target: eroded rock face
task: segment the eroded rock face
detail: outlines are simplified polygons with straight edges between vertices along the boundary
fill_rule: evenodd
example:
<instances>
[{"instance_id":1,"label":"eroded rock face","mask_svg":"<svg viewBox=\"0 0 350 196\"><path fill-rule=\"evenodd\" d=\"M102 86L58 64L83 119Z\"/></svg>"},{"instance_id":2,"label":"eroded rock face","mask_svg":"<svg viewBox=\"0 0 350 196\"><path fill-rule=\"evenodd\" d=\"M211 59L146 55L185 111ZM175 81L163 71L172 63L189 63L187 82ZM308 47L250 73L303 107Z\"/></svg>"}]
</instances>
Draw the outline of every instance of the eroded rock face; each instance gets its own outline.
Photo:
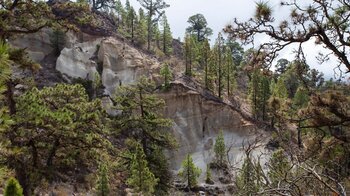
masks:
<instances>
[{"instance_id":1,"label":"eroded rock face","mask_svg":"<svg viewBox=\"0 0 350 196\"><path fill-rule=\"evenodd\" d=\"M49 54L53 51L50 40L50 36L52 32L52 30L47 28L44 28L44 29L36 33L32 34L28 34L18 35L10 40L9 41L12 46L18 48L25 48L28 53L29 57L34 61L38 63L39 63Z\"/></svg>"},{"instance_id":2,"label":"eroded rock face","mask_svg":"<svg viewBox=\"0 0 350 196\"><path fill-rule=\"evenodd\" d=\"M159 63L155 60L150 58L133 47L122 41L110 37L108 38L103 38L91 39L88 41L81 43L69 43L71 47L67 47L62 50L60 55L57 60L56 69L69 77L93 80L99 65L102 72L101 77L102 83L106 89L105 93L111 95L114 93L117 86L122 85L129 84L137 81L140 76L144 75L151 78L153 77L153 72L159 67ZM69 39L73 42L78 39L70 34Z\"/></svg>"},{"instance_id":3,"label":"eroded rock face","mask_svg":"<svg viewBox=\"0 0 350 196\"><path fill-rule=\"evenodd\" d=\"M56 65L56 69L62 73L74 78L79 78L93 80L95 75L97 72L97 63L92 59L97 49L97 44L101 43L101 39L96 39L96 40L88 42L74 44L72 48L64 48L61 53L57 60Z\"/></svg>"},{"instance_id":4,"label":"eroded rock face","mask_svg":"<svg viewBox=\"0 0 350 196\"><path fill-rule=\"evenodd\" d=\"M243 140L247 140L253 136L256 130L255 126L245 121L238 112L235 111L225 104L207 99L197 92L186 87L180 83L179 84L173 83L170 91L166 93L162 93L161 96L166 102L165 115L173 120L174 124L172 128L172 132L176 138L179 144L179 148L175 151L169 152L171 160L170 159L171 168L176 171L180 169L182 161L188 153L191 154L196 165L202 169L202 178L203 180L206 169L206 165L213 161L214 154L212 149L219 131L223 130L225 141L227 146L232 145L232 148L230 152L230 161L238 160L243 156L242 145Z\"/></svg>"},{"instance_id":5,"label":"eroded rock face","mask_svg":"<svg viewBox=\"0 0 350 196\"><path fill-rule=\"evenodd\" d=\"M119 85L129 84L135 82L142 74L148 77L152 77L153 70L160 66L158 62L150 58L136 49L130 46L126 43L112 38L108 38L101 41L100 48L98 54L98 59L103 65L102 79L102 83L106 89L109 94L114 94L115 88Z\"/></svg>"}]
</instances>

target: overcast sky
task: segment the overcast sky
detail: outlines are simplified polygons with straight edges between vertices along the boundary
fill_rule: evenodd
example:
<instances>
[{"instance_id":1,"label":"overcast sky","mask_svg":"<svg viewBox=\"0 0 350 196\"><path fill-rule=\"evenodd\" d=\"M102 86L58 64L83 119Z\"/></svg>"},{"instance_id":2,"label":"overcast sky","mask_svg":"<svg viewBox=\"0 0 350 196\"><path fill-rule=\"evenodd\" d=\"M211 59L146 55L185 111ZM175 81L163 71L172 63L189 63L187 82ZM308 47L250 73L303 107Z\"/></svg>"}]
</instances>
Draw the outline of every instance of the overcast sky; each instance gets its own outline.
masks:
<instances>
[{"instance_id":1,"label":"overcast sky","mask_svg":"<svg viewBox=\"0 0 350 196\"><path fill-rule=\"evenodd\" d=\"M231 23L234 18L237 18L243 21L247 20L253 16L254 16L255 4L260 0L165 0L171 6L165 10L171 27L171 30L174 38L181 38L182 41L188 24L187 21L190 16L200 13L204 15L207 20L209 27L213 29L213 36L210 37L214 41L217 35L227 24ZM304 45L304 48L308 62L312 67L317 67L319 71L324 72L327 78L334 77L333 69L336 65L334 60L321 65L318 65L315 59L315 55L322 51L322 47L316 47L312 41ZM289 11L288 9L280 6L280 0L269 0L268 3L272 8L273 14L277 21L286 17L288 17ZM292 60L294 56L290 48L281 52L280 58L285 58L289 60ZM132 6L138 10L140 6L137 0L129 0ZM268 37L262 37L261 42L269 41ZM124 5L125 0L121 0Z\"/></svg>"}]
</instances>

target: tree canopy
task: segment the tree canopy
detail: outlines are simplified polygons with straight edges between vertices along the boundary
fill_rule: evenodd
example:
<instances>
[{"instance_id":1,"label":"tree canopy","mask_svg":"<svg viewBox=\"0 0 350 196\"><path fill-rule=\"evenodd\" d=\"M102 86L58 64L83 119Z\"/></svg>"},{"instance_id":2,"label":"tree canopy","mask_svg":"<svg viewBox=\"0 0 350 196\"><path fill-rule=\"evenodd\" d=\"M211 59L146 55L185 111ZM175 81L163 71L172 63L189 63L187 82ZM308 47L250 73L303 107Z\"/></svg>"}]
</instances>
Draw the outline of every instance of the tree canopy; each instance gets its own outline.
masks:
<instances>
[{"instance_id":1,"label":"tree canopy","mask_svg":"<svg viewBox=\"0 0 350 196\"><path fill-rule=\"evenodd\" d=\"M169 5L162 0L138 0L138 1L143 8L147 10L147 49L150 50L151 48L151 40L153 37L153 27L156 22L158 22L162 15L164 15L164 9L169 7Z\"/></svg>"},{"instance_id":2,"label":"tree canopy","mask_svg":"<svg viewBox=\"0 0 350 196\"><path fill-rule=\"evenodd\" d=\"M322 1L314 0L306 5L302 5L297 1L282 1L281 6L289 8L290 12L290 17L283 20L277 25L275 25L275 19L273 16L273 11L269 4L265 2L261 2L257 3L255 16L246 22L242 22L235 18L233 24L228 25L224 30L230 36L241 40L243 44L252 44L256 35L263 34L271 38L270 42L261 44L258 49L259 54L263 55L270 66L280 50L292 44L299 44L298 57L303 58L302 44L313 40L315 44L323 46L328 49L327 53L318 55L318 58L321 63L327 60L331 54L338 59L338 67L344 64L347 68L346 72L350 72L350 62L348 58L349 52L350 42L348 38L350 36L349 29L349 2L341 0Z\"/></svg>"},{"instance_id":3,"label":"tree canopy","mask_svg":"<svg viewBox=\"0 0 350 196\"><path fill-rule=\"evenodd\" d=\"M186 32L190 33L196 36L197 40L198 41L202 41L212 35L213 32L211 28L207 27L207 22L205 18L202 14L197 14L190 17L189 18L187 22L191 25L186 30Z\"/></svg>"}]
</instances>

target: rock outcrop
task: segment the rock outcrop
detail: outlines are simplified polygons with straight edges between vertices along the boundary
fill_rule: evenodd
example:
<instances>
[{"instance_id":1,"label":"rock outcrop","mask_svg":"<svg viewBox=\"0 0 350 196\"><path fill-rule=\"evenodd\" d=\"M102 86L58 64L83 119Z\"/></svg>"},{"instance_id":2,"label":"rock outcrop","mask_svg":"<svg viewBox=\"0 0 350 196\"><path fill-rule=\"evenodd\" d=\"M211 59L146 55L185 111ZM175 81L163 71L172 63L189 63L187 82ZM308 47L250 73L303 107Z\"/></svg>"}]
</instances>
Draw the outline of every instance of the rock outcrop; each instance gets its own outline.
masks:
<instances>
[{"instance_id":1,"label":"rock outcrop","mask_svg":"<svg viewBox=\"0 0 350 196\"><path fill-rule=\"evenodd\" d=\"M125 42L112 38L107 38L102 41L99 48L98 55L98 61L102 63L103 67L102 78L102 83L106 89L108 94L113 94L113 93L118 85L129 84L135 82L140 76L144 75L148 77L152 78L154 70L159 67L159 63L155 60L144 54L138 50L132 47Z\"/></svg>"},{"instance_id":2,"label":"rock outcrop","mask_svg":"<svg viewBox=\"0 0 350 196\"><path fill-rule=\"evenodd\" d=\"M56 65L56 69L62 73L71 77L75 78L79 78L93 80L95 75L97 72L97 63L92 59L97 50L97 46L101 41L101 39L98 39L88 42L74 44L72 48L64 48L61 53L57 60Z\"/></svg>"},{"instance_id":3,"label":"rock outcrop","mask_svg":"<svg viewBox=\"0 0 350 196\"><path fill-rule=\"evenodd\" d=\"M151 58L123 41L110 37L106 38L93 39L82 43L66 43L71 47L67 47L62 50L60 55L57 60L56 69L67 76L74 78L80 78L93 80L96 73L100 71L102 83L106 90L106 94L112 95L114 92L116 87L120 85L129 84L135 82L140 76L144 75L151 78L153 77L153 72L159 68L159 64L156 60ZM75 41L74 37L70 36L70 40Z\"/></svg>"},{"instance_id":4,"label":"rock outcrop","mask_svg":"<svg viewBox=\"0 0 350 196\"><path fill-rule=\"evenodd\" d=\"M243 141L251 138L258 132L257 128L253 124L249 123L237 112L228 105L222 102L206 98L195 90L187 86L182 83L174 82L169 92L163 93L160 96L165 100L166 104L164 112L167 117L173 120L172 132L175 136L179 144L179 148L175 151L169 152L171 160L170 162L171 166L175 171L179 169L182 161L188 153L192 154L195 164L202 169L202 171L205 171L206 165L213 161L214 156L212 149L219 131L223 131L226 144L232 146L230 153L230 159L232 162L237 161L242 157L243 153L241 149ZM204 172L203 172L201 177L204 177Z\"/></svg>"},{"instance_id":5,"label":"rock outcrop","mask_svg":"<svg viewBox=\"0 0 350 196\"><path fill-rule=\"evenodd\" d=\"M11 45L12 46L18 48L26 48L27 53L28 51L28 56L34 61L38 63L39 63L49 54L53 51L53 49L50 40L50 36L52 32L52 30L47 28L44 28L44 29L36 33L32 34L28 34L18 35L10 40L9 41Z\"/></svg>"}]
</instances>

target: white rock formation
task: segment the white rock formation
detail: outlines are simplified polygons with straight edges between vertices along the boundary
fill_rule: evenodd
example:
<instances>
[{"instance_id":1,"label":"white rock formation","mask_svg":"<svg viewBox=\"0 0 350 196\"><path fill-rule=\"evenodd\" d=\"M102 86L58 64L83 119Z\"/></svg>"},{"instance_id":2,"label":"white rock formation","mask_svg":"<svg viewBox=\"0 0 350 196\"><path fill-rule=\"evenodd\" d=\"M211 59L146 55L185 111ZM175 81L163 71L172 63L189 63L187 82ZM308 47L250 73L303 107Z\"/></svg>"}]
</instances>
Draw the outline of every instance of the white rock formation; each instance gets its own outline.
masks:
<instances>
[{"instance_id":1,"label":"white rock formation","mask_svg":"<svg viewBox=\"0 0 350 196\"><path fill-rule=\"evenodd\" d=\"M243 156L242 145L243 142L253 138L257 131L256 126L246 122L241 116L240 114L225 104L206 99L198 93L180 84L173 84L170 92L161 94L161 96L166 102L165 112L166 117L171 118L173 122L172 132L179 143L179 147L177 150L169 152L171 160L170 161L170 167L176 171L180 169L182 161L188 153L192 155L196 165L202 169L202 178L204 178L206 169L206 165L213 161L214 154L212 149L219 131L223 130L225 141L227 146L232 145L232 148L230 152L230 160L233 162L238 163Z\"/></svg>"},{"instance_id":2,"label":"white rock formation","mask_svg":"<svg viewBox=\"0 0 350 196\"><path fill-rule=\"evenodd\" d=\"M129 84L135 82L140 76L145 75L151 78L153 70L160 66L157 61L151 59L146 55L142 53L138 50L130 46L126 43L116 39L112 38L108 38L101 41L100 48L98 54L98 60L103 63L102 83L106 89L108 94L113 94L115 88L119 85Z\"/></svg>"},{"instance_id":3,"label":"white rock formation","mask_svg":"<svg viewBox=\"0 0 350 196\"><path fill-rule=\"evenodd\" d=\"M97 49L97 44L99 44L102 39L98 39L93 41L81 43L74 44L73 48L64 48L61 53L57 60L56 65L56 69L62 73L74 78L79 78L93 80L95 75L97 72L97 66L96 62L92 60L92 58Z\"/></svg>"}]
</instances>

